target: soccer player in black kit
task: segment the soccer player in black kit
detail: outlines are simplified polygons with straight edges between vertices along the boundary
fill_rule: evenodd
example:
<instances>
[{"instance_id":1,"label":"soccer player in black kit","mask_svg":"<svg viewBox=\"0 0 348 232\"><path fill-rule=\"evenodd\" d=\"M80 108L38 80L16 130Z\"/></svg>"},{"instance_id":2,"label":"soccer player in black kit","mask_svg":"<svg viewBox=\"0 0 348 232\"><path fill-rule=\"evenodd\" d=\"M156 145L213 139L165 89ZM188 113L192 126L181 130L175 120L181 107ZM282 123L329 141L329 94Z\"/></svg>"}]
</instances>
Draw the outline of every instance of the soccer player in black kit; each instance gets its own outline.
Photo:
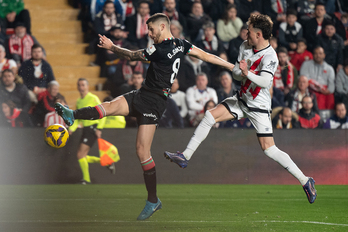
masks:
<instances>
[{"instance_id":1,"label":"soccer player in black kit","mask_svg":"<svg viewBox=\"0 0 348 232\"><path fill-rule=\"evenodd\" d=\"M153 14L147 21L148 33L150 38L154 40L154 44L146 49L142 49L137 51L131 51L115 45L105 36L99 35L100 40L98 46L110 50L128 60L149 61L151 62L146 76L145 83L141 89L130 92L118 97L110 102L105 102L94 107L87 107L72 111L58 103L56 106L56 112L63 118L67 125L72 125L75 119L95 120L107 116L114 116L118 115L125 116L129 115L137 118L138 125L138 129L136 141L136 151L144 173L144 179L148 195L145 207L137 218L139 220L144 220L148 218L156 211L162 208L162 204L156 193L156 174L155 165L150 150L156 127L166 107L166 101L172 84L178 72L180 65L186 54L196 57L204 61L218 65L232 71L234 65L221 59L214 55L207 53L196 47L187 41L173 37L170 31L170 22L167 16L161 13Z\"/></svg>"}]
</instances>

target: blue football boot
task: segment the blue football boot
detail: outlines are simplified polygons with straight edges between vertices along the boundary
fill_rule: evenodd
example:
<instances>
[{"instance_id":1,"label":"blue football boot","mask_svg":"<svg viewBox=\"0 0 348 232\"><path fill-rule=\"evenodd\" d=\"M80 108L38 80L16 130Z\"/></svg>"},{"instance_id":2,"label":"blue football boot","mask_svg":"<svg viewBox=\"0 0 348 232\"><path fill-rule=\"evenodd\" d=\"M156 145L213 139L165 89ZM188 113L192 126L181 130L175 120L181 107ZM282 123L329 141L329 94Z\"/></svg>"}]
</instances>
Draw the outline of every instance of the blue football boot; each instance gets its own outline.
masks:
<instances>
[{"instance_id":1,"label":"blue football boot","mask_svg":"<svg viewBox=\"0 0 348 232\"><path fill-rule=\"evenodd\" d=\"M173 162L180 166L179 167L184 169L185 168L187 167L188 163L188 161L183 154L184 153L176 152L178 153L173 153L165 151L164 154L165 158L171 161L172 162Z\"/></svg>"},{"instance_id":2,"label":"blue football boot","mask_svg":"<svg viewBox=\"0 0 348 232\"><path fill-rule=\"evenodd\" d=\"M152 203L146 200L146 204L144 208L138 217L137 220L144 220L152 216L153 213L162 208L162 204L159 198L157 198L157 203Z\"/></svg>"},{"instance_id":3,"label":"blue football boot","mask_svg":"<svg viewBox=\"0 0 348 232\"><path fill-rule=\"evenodd\" d=\"M55 110L58 114L59 115L63 118L64 122L69 126L73 125L75 118L74 120L73 110L72 110L67 107L66 107L59 103L55 103Z\"/></svg>"},{"instance_id":4,"label":"blue football boot","mask_svg":"<svg viewBox=\"0 0 348 232\"><path fill-rule=\"evenodd\" d=\"M303 188L307 196L309 203L313 204L316 199L317 195L315 187L315 182L313 178L311 177L310 176L306 184L302 186L304 187Z\"/></svg>"}]
</instances>

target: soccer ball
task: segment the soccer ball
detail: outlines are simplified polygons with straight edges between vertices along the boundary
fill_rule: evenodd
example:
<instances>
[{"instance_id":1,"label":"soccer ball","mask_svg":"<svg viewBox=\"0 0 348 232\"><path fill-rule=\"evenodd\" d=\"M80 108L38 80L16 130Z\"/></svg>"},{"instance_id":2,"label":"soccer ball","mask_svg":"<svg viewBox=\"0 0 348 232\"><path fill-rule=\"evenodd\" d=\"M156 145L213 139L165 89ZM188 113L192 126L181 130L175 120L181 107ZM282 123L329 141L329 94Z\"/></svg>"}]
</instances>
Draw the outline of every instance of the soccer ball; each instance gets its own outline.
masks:
<instances>
[{"instance_id":1,"label":"soccer ball","mask_svg":"<svg viewBox=\"0 0 348 232\"><path fill-rule=\"evenodd\" d=\"M46 128L45 132L44 137L45 142L50 146L54 148L61 148L65 146L69 138L69 133L65 127L59 124L55 124Z\"/></svg>"}]
</instances>

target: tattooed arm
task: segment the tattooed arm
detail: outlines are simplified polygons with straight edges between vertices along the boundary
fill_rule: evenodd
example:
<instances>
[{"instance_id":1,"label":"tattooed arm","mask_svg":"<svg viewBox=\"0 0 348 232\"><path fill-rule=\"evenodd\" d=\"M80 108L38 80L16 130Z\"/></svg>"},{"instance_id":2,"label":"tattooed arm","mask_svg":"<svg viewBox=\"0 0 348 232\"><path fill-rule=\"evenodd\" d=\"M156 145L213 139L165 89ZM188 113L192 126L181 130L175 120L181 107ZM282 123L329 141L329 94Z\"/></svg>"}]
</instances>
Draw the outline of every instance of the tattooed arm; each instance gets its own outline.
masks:
<instances>
[{"instance_id":1,"label":"tattooed arm","mask_svg":"<svg viewBox=\"0 0 348 232\"><path fill-rule=\"evenodd\" d=\"M128 60L137 61L146 61L145 57L143 55L143 49L135 51L131 51L127 49L123 48L120 47L114 44L113 43L112 41L105 36L103 36L99 35L99 42L98 47L106 49L111 51L123 58Z\"/></svg>"}]
</instances>

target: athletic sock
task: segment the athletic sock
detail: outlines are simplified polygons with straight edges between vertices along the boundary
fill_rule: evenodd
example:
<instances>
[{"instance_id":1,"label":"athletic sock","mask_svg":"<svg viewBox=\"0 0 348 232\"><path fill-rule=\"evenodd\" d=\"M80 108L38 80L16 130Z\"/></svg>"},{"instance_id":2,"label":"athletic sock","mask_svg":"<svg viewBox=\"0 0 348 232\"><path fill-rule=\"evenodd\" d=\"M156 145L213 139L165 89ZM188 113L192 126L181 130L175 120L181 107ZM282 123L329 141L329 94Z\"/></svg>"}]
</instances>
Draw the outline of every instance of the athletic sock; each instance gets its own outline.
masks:
<instances>
[{"instance_id":1,"label":"athletic sock","mask_svg":"<svg viewBox=\"0 0 348 232\"><path fill-rule=\"evenodd\" d=\"M88 156L87 154L86 159L88 163L100 163L100 158L95 156Z\"/></svg>"},{"instance_id":2,"label":"athletic sock","mask_svg":"<svg viewBox=\"0 0 348 232\"><path fill-rule=\"evenodd\" d=\"M147 200L152 203L156 203L157 202L157 198L156 179L156 174L155 163L152 158L151 156L150 158L142 162L141 163L144 173L143 172L145 185L148 193L148 198Z\"/></svg>"},{"instance_id":3,"label":"athletic sock","mask_svg":"<svg viewBox=\"0 0 348 232\"><path fill-rule=\"evenodd\" d=\"M75 119L94 120L100 119L106 116L106 112L103 106L101 104L94 107L85 107L80 109L74 110L74 117Z\"/></svg>"},{"instance_id":4,"label":"athletic sock","mask_svg":"<svg viewBox=\"0 0 348 232\"><path fill-rule=\"evenodd\" d=\"M277 162L286 169L290 173L296 178L297 178L302 185L305 185L308 180L308 176L307 178L292 160L288 154L280 150L274 145L264 151L264 152L267 156L271 158Z\"/></svg>"},{"instance_id":5,"label":"athletic sock","mask_svg":"<svg viewBox=\"0 0 348 232\"><path fill-rule=\"evenodd\" d=\"M193 154L201 143L207 136L208 135L210 130L213 126L216 123L214 118L211 113L207 110L204 117L196 129L193 136L191 137L190 141L187 146L187 147L183 153L183 154L188 161L191 158Z\"/></svg>"},{"instance_id":6,"label":"athletic sock","mask_svg":"<svg viewBox=\"0 0 348 232\"><path fill-rule=\"evenodd\" d=\"M81 170L83 175L83 180L88 181L86 182L91 182L90 179L88 164L86 157L79 159L78 161L80 165Z\"/></svg>"}]
</instances>

